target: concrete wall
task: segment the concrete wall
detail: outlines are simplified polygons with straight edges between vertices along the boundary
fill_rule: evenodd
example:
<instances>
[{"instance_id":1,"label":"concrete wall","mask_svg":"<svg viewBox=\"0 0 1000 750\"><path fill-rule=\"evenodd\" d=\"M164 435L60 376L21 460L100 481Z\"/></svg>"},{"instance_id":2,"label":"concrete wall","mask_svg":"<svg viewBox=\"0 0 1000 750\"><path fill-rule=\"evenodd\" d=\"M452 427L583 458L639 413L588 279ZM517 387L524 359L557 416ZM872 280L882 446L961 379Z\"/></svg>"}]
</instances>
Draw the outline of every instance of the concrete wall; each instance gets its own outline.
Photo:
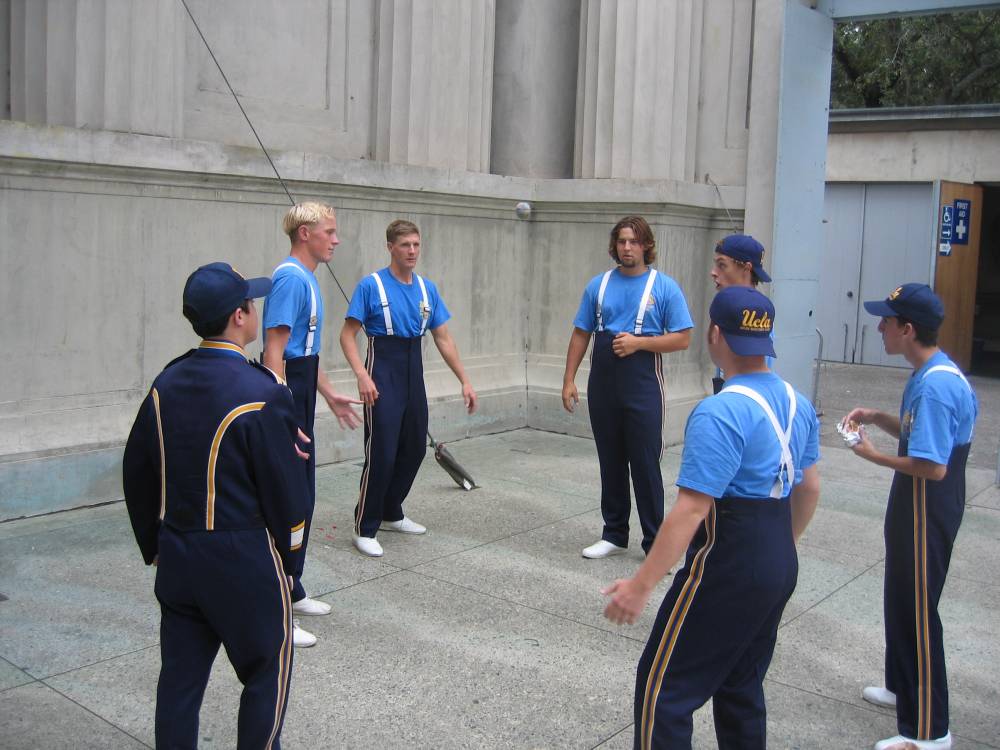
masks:
<instances>
[{"instance_id":1,"label":"concrete wall","mask_svg":"<svg viewBox=\"0 0 1000 750\"><path fill-rule=\"evenodd\" d=\"M3 518L117 498L120 448L140 400L164 363L197 342L178 308L183 280L196 265L217 259L230 260L245 273L267 274L288 248L278 225L287 205L262 156L253 150L205 142L0 122L0 261L6 272L0 279L9 365L0 384L0 508ZM299 152L275 152L275 160L297 198L322 198L338 208L342 242L331 265L348 291L363 274L386 263L384 226L399 215L419 223L425 239L421 270L438 283L455 319L450 326L483 404L473 418L463 415L456 382L431 344L426 355L433 432L441 439L533 426L584 435L590 432L585 408L571 418L562 411L558 397L571 323L584 283L607 266L607 231L622 214L638 210L651 220L661 248L660 269L675 277L686 291L699 328L690 351L667 356L668 441L676 442L690 406L705 393L708 366L701 341L709 291L707 272L711 247L727 227L713 188L678 182L532 180L335 158ZM346 305L322 267L319 276L329 311L322 337L323 363L338 387L351 392L356 387L335 342ZM343 434L321 409L318 458L322 463L360 456L360 433ZM525 197L535 205L531 221L517 220L512 205ZM725 187L726 203L739 207L743 191ZM585 389L585 367L578 380Z\"/></svg>"},{"instance_id":2,"label":"concrete wall","mask_svg":"<svg viewBox=\"0 0 1000 750\"><path fill-rule=\"evenodd\" d=\"M849 181L926 182L940 179L966 183L985 182L1000 182L1000 128L974 129L920 130L857 133L831 133L828 138L827 180L832 182Z\"/></svg>"}]
</instances>

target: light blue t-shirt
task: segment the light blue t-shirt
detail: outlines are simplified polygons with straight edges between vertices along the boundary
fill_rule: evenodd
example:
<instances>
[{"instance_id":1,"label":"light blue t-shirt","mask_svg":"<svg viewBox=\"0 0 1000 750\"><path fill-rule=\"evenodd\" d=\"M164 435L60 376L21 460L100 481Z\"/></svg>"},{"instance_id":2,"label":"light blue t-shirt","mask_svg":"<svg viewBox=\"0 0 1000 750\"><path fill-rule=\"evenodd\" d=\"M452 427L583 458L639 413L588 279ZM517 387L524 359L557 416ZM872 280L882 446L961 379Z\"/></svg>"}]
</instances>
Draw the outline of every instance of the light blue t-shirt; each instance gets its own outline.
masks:
<instances>
[{"instance_id":1,"label":"light blue t-shirt","mask_svg":"<svg viewBox=\"0 0 1000 750\"><path fill-rule=\"evenodd\" d=\"M927 372L933 367L943 365L961 369L943 352L939 351L912 375L905 388L900 411L901 437L908 440L907 455L947 466L953 447L971 443L978 406L976 395L960 376L947 371Z\"/></svg>"},{"instance_id":2,"label":"light blue t-shirt","mask_svg":"<svg viewBox=\"0 0 1000 750\"><path fill-rule=\"evenodd\" d=\"M283 326L289 326L291 333L283 355L286 360L304 355L311 310L310 285L313 290L316 300L316 328L313 339L312 354L319 354L324 311L322 294L315 275L296 259L290 256L279 264L293 263L297 268L286 267L277 269L272 276L272 290L264 302L263 322L265 347L268 329Z\"/></svg>"},{"instance_id":3,"label":"light blue t-shirt","mask_svg":"<svg viewBox=\"0 0 1000 750\"><path fill-rule=\"evenodd\" d=\"M676 332L694 327L683 293L676 281L663 273L657 272L642 325L642 335L658 335L668 332ZM602 315L605 331L615 334L622 332L633 333L642 297L650 270L638 276L627 276L616 268L612 272L605 290L602 306ZM573 323L575 327L590 333L597 329L596 302L604 273L592 278L585 288L578 311Z\"/></svg>"},{"instance_id":4,"label":"light blue t-shirt","mask_svg":"<svg viewBox=\"0 0 1000 750\"><path fill-rule=\"evenodd\" d=\"M692 412L686 425L682 461L676 485L719 498L732 497L768 500L780 467L781 447L771 422L759 404L740 393L724 392L704 399ZM819 422L812 404L796 391L797 402L790 443L795 473L793 485L802 481L802 470L814 465L819 459ZM790 404L783 381L771 372L732 376L725 385L742 385L757 391L770 405L782 427L787 427ZM784 498L790 494L792 487L785 486Z\"/></svg>"},{"instance_id":5,"label":"light blue t-shirt","mask_svg":"<svg viewBox=\"0 0 1000 750\"><path fill-rule=\"evenodd\" d=\"M387 267L377 272L384 286L392 322L394 336L410 338L420 337L421 333L422 317L421 313L422 293L415 274L411 284L405 284L396 279ZM345 317L360 321L369 336L386 336L387 332L377 284L371 275L366 275L358 284L354 291ZM433 330L449 320L450 314L433 283L424 277L428 298L429 309L426 330Z\"/></svg>"}]
</instances>

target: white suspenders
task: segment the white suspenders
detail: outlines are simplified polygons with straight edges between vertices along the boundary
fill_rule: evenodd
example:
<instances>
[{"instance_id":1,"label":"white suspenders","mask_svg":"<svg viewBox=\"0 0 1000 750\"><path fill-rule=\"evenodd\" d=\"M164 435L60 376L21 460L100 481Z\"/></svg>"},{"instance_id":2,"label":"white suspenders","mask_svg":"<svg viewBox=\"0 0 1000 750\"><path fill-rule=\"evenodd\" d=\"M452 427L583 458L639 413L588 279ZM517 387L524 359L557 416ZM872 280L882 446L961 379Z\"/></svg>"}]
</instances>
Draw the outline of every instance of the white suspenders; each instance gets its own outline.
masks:
<instances>
[{"instance_id":1,"label":"white suspenders","mask_svg":"<svg viewBox=\"0 0 1000 750\"><path fill-rule=\"evenodd\" d=\"M304 357L312 354L315 333L318 321L317 314L317 300L314 288L312 283L309 279L307 273L303 268L296 264L291 262L285 262L276 267L274 273L283 268L288 267L295 269L306 278L307 285L310 292L310 317L308 323L308 330L305 343Z\"/></svg>"},{"instance_id":2,"label":"white suspenders","mask_svg":"<svg viewBox=\"0 0 1000 750\"><path fill-rule=\"evenodd\" d=\"M657 271L651 268L641 299L634 327L634 335L641 335L643 322L650 295L654 284ZM608 271L603 275L598 294L596 305L596 320L597 324L596 331L604 331L603 310L603 301L606 289L611 275L614 269Z\"/></svg>"},{"instance_id":3,"label":"white suspenders","mask_svg":"<svg viewBox=\"0 0 1000 750\"><path fill-rule=\"evenodd\" d=\"M967 388L971 391L971 386L962 372L956 367L948 365L936 365L927 370L921 378L925 380L927 376L934 372L939 371L948 372L958 376L965 384Z\"/></svg>"},{"instance_id":4,"label":"white suspenders","mask_svg":"<svg viewBox=\"0 0 1000 750\"><path fill-rule=\"evenodd\" d=\"M956 367L949 365L937 365L928 369L924 374L921 379L922 380L926 379L929 374L938 371L947 372L956 375L963 381L971 393L972 390L971 385L961 371ZM971 442L973 436L970 432L969 441L967 442Z\"/></svg>"},{"instance_id":5,"label":"white suspenders","mask_svg":"<svg viewBox=\"0 0 1000 750\"><path fill-rule=\"evenodd\" d=\"M787 428L783 430L772 408L760 393L746 386L735 384L725 386L721 392L735 392L752 399L760 406L767 416L772 426L781 447L781 461L778 474L770 493L770 497L778 499L783 498L785 485L784 483L786 475L790 486L794 481L794 463L790 448L790 442L792 427L797 406L794 390L790 384L783 381L790 401L788 423Z\"/></svg>"},{"instance_id":6,"label":"white suspenders","mask_svg":"<svg viewBox=\"0 0 1000 750\"><path fill-rule=\"evenodd\" d=\"M386 331L386 335L393 336L394 332L388 299L383 283L377 272L371 274L375 282L378 290ZM423 336L426 330L430 315L429 298L424 280L418 274L414 273L420 288L422 300L420 313L421 323L419 336Z\"/></svg>"}]
</instances>

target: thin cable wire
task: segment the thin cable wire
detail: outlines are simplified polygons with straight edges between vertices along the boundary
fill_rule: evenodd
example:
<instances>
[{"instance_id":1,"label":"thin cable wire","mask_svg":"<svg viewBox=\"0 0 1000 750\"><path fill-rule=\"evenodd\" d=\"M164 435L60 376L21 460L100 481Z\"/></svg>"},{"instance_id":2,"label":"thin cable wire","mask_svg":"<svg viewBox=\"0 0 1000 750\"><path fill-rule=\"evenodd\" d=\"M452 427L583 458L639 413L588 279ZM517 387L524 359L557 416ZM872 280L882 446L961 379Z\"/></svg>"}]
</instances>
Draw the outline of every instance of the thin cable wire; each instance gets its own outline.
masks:
<instances>
[{"instance_id":1,"label":"thin cable wire","mask_svg":"<svg viewBox=\"0 0 1000 750\"><path fill-rule=\"evenodd\" d=\"M723 199L719 186L713 181L707 172L705 176L706 181L712 185L715 189L719 198L720 205L722 206L725 211L735 233L739 231L737 225Z\"/></svg>"},{"instance_id":2,"label":"thin cable wire","mask_svg":"<svg viewBox=\"0 0 1000 750\"><path fill-rule=\"evenodd\" d=\"M295 201L269 153L238 97L216 56L187 4L186 0L180 0L225 83L269 163L291 204L296 205ZM323 263L333 278L345 301L350 302L343 287L327 262Z\"/></svg>"}]
</instances>

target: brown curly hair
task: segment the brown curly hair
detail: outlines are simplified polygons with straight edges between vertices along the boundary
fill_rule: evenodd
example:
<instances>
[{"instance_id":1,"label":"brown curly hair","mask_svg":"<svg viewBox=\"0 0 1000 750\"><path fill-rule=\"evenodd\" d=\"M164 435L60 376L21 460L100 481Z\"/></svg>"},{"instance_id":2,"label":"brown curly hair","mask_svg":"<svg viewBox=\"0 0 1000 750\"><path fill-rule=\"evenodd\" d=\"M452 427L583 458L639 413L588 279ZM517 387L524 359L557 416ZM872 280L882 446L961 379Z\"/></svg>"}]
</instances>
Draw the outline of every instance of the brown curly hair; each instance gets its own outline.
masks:
<instances>
[{"instance_id":1,"label":"brown curly hair","mask_svg":"<svg viewBox=\"0 0 1000 750\"><path fill-rule=\"evenodd\" d=\"M644 249L643 254L643 260L646 265L654 263L657 256L655 239L652 231L645 219L639 216L626 216L619 221L610 232L609 254L617 265L621 262L617 252L618 235L623 228L630 228Z\"/></svg>"}]
</instances>

